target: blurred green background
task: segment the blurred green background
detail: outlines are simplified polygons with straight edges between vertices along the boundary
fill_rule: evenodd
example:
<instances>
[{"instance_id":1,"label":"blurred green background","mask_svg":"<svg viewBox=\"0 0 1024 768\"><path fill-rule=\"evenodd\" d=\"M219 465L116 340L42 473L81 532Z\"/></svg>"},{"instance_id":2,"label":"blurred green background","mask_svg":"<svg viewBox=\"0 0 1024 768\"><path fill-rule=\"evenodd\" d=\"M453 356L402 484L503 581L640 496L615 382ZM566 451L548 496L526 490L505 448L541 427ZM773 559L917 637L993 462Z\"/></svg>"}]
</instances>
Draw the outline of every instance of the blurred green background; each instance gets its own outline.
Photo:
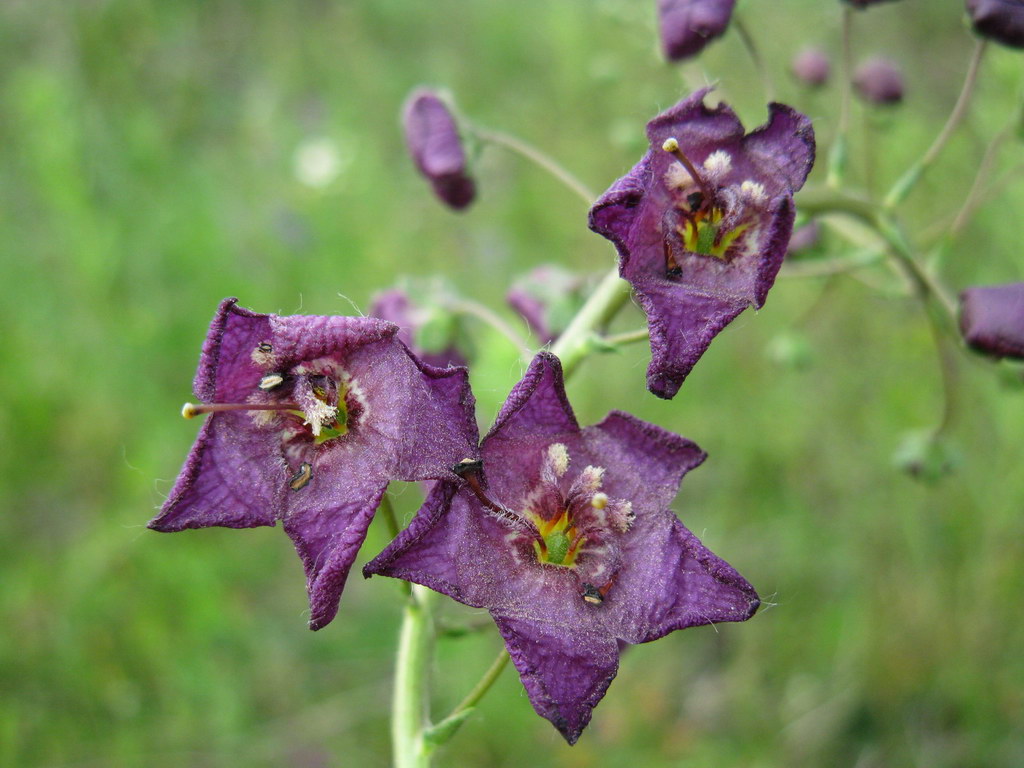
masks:
<instances>
[{"instance_id":1,"label":"blurred green background","mask_svg":"<svg viewBox=\"0 0 1024 768\"><path fill-rule=\"evenodd\" d=\"M225 295L259 311L347 314L402 275L446 274L465 293L500 310L507 282L532 266L552 260L577 270L604 271L614 262L611 245L586 230L586 207L542 172L493 147L478 159L480 200L463 216L437 204L404 152L396 116L405 94L421 82L448 87L472 120L535 142L599 191L632 165L644 148L643 122L706 79L714 80L751 127L765 116L760 82L734 30L687 66L667 66L657 52L653 0L362 1L6 0L0 6L0 219L3 365L0 638L0 766L383 766L388 764L388 690L401 602L395 583L352 577L338 619L323 632L309 633L301 564L281 530L203 530L166 537L144 529L172 483L198 427L179 418L209 319ZM1018 766L1024 764L1024 521L1024 393L961 355L952 436L962 456L958 471L937 485L921 484L895 469L890 458L907 431L930 428L941 412L941 386L928 327L914 301L878 293L884 271L858 278L780 280L762 312L748 312L716 341L672 403L644 393L645 348L586 361L569 392L583 424L621 407L695 439L712 457L685 482L675 506L683 521L750 580L770 604L748 624L689 630L631 650L591 726L574 749L533 713L516 676L508 671L437 763L462 766ZM972 45L959 0L905 0L856 15L855 54L888 53L906 67L907 99L902 109L853 112L853 181L884 189L936 134L957 95ZM998 48L985 61L976 108L906 209L915 228L946 224L964 198L989 138L1003 127L1020 97L1023 54ZM780 97L813 116L823 151L834 132L838 89L807 92L788 77L788 59L806 43L838 51L840 7L833 0L746 0L740 8L762 51ZM1021 279L1019 236L1024 184L1010 182L982 208L942 265L951 286ZM476 635L439 641L435 711L442 714L464 695L500 646L490 626ZM474 381L484 427L523 369L507 344L485 333ZM805 366L780 365L769 353L795 341L810 348ZM997 155L996 172L1020 170L1020 143L1014 140ZM487 616L451 604L442 611L450 622L475 622ZM420 491L409 485L397 495L405 519L415 511ZM357 567L387 542L375 524ZM618 324L624 330L643 324L631 307Z\"/></svg>"}]
</instances>

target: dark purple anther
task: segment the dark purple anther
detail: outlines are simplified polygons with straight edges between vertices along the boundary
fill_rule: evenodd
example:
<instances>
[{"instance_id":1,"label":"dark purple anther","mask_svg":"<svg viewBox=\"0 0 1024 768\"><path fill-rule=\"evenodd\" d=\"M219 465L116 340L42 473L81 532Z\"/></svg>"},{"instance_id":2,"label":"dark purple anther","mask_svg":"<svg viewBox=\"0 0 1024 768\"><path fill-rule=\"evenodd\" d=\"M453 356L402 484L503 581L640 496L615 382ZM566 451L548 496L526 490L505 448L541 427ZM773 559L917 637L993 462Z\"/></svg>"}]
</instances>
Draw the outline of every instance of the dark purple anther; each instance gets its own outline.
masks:
<instances>
[{"instance_id":1,"label":"dark purple anther","mask_svg":"<svg viewBox=\"0 0 1024 768\"><path fill-rule=\"evenodd\" d=\"M447 103L436 92L426 89L418 89L411 94L404 107L403 124L407 145L419 170L431 183L437 196L450 207L457 210L465 209L475 198L475 182L468 173L466 156L455 119Z\"/></svg>"},{"instance_id":2,"label":"dark purple anther","mask_svg":"<svg viewBox=\"0 0 1024 768\"><path fill-rule=\"evenodd\" d=\"M674 61L690 58L701 52L707 44L724 33L728 27L736 0L658 0L659 22L663 52L667 59Z\"/></svg>"},{"instance_id":3,"label":"dark purple anther","mask_svg":"<svg viewBox=\"0 0 1024 768\"><path fill-rule=\"evenodd\" d=\"M214 526L237 528L283 525L305 565L311 612L310 629L320 629L334 618L348 572L390 480L457 480L452 468L459 460L476 455L477 427L465 368L437 369L419 362L396 337L398 327L381 319L358 317L282 316L257 313L238 307L235 299L225 299L216 313L204 344L193 387L200 404L186 404L183 416L209 414L163 507L148 527L165 532Z\"/></svg>"},{"instance_id":4,"label":"dark purple anther","mask_svg":"<svg viewBox=\"0 0 1024 768\"><path fill-rule=\"evenodd\" d=\"M671 398L715 336L748 306L761 307L782 263L790 237L794 215L793 193L801 188L813 164L815 151L814 131L808 118L790 107L776 103L769 105L769 122L748 134L727 104L708 107L703 101L709 90L703 88L648 123L649 151L628 174L614 183L593 206L590 213L590 228L612 241L620 254L619 272L631 285L648 319L652 357L646 376L649 390L660 397Z\"/></svg>"},{"instance_id":5,"label":"dark purple anther","mask_svg":"<svg viewBox=\"0 0 1024 768\"><path fill-rule=\"evenodd\" d=\"M979 286L967 288L960 295L961 306L960 325L961 332L968 345L974 349L994 356L1024 359L1024 282L990 286Z\"/></svg>"},{"instance_id":6,"label":"dark purple anther","mask_svg":"<svg viewBox=\"0 0 1024 768\"><path fill-rule=\"evenodd\" d=\"M857 67L853 77L853 84L859 96L867 102L882 105L892 105L900 103L903 99L904 93L904 82L902 72L898 64L888 58L876 57L865 61Z\"/></svg>"},{"instance_id":7,"label":"dark purple anther","mask_svg":"<svg viewBox=\"0 0 1024 768\"><path fill-rule=\"evenodd\" d=\"M982 36L1014 48L1024 48L1024 0L966 0L966 9L975 31Z\"/></svg>"},{"instance_id":8,"label":"dark purple anther","mask_svg":"<svg viewBox=\"0 0 1024 768\"><path fill-rule=\"evenodd\" d=\"M827 54L820 48L813 47L804 49L793 58L791 65L791 69L795 78L805 84L814 87L821 87L828 81L831 70L830 60Z\"/></svg>"},{"instance_id":9,"label":"dark purple anther","mask_svg":"<svg viewBox=\"0 0 1024 768\"><path fill-rule=\"evenodd\" d=\"M617 410L599 424L581 429L566 398L560 362L545 352L535 358L522 381L514 387L480 449L481 464L467 463L458 481L439 481L409 527L363 570L366 575L381 574L419 583L473 607L487 609L495 621L536 712L550 721L570 744L575 742L616 674L621 646L652 641L680 628L749 619L760 604L755 590L734 568L705 548L669 509L684 475L704 461L705 454L692 442Z\"/></svg>"}]
</instances>

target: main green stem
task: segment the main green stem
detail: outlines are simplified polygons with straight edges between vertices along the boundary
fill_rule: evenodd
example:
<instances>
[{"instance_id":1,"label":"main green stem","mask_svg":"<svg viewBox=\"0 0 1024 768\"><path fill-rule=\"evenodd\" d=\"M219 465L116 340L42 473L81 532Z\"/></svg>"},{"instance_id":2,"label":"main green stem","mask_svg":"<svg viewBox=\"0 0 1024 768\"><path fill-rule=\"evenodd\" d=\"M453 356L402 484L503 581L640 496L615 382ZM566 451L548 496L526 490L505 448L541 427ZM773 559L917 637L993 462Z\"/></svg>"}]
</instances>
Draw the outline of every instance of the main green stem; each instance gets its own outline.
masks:
<instances>
[{"instance_id":1,"label":"main green stem","mask_svg":"<svg viewBox=\"0 0 1024 768\"><path fill-rule=\"evenodd\" d=\"M565 376L569 376L586 356L595 350L595 331L607 324L628 301L630 297L630 285L620 278L616 267L607 274L550 350L554 354L560 358Z\"/></svg>"},{"instance_id":2,"label":"main green stem","mask_svg":"<svg viewBox=\"0 0 1024 768\"><path fill-rule=\"evenodd\" d=\"M428 681L433 633L431 610L432 592L424 586L414 584L404 609L395 674L391 725L395 768L427 768L430 763L430 754L424 739L424 731L428 723Z\"/></svg>"}]
</instances>

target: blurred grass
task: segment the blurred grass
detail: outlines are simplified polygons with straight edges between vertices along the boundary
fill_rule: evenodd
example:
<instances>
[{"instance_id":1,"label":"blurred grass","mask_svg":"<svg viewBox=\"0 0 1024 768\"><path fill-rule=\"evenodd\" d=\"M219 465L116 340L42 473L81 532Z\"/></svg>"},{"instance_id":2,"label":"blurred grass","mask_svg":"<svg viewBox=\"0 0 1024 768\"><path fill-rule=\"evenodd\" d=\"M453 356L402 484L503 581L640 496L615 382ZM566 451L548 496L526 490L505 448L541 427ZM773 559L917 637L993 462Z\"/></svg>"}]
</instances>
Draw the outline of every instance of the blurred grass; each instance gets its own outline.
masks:
<instances>
[{"instance_id":1,"label":"blurred grass","mask_svg":"<svg viewBox=\"0 0 1024 768\"><path fill-rule=\"evenodd\" d=\"M386 766L389 670L399 611L398 589L384 580L350 582L339 618L323 633L307 632L301 564L280 530L209 530L165 537L145 531L195 435L195 426L178 418L210 315L225 295L261 311L348 313L400 274L445 273L469 295L497 306L511 277L546 260L599 271L613 263L609 245L586 231L584 207L544 174L494 150L479 158L481 200L466 216L454 216L434 202L403 152L396 113L407 91L419 82L448 86L471 118L538 144L599 190L629 167L643 148L642 123L708 74L752 126L764 117L759 83L734 33L710 47L697 63L668 68L657 56L652 2L569 0L565 2L206 2L5 0L0 10L0 278L5 290L2 367L3 588L0 592L0 765L53 766ZM690 630L632 650L582 742L571 750L531 709L514 674L507 673L438 763L489 766L705 765L1010 766L1024 764L1024 634L1019 605L1024 582L1023 392L1002 387L986 368L962 364L954 436L965 458L959 471L937 487L918 485L889 466L903 432L932 425L940 410L940 386L928 331L915 304L879 296L856 280L838 279L821 300L821 281L781 281L764 311L746 314L718 339L671 404L642 394L646 349L588 361L569 388L583 423L621 406L697 440L712 458L686 481L676 506L687 525L744 573L773 605L747 625ZM935 135L956 94L971 45L957 0L907 1L857 15L857 53L885 52L907 67L907 107L885 114L855 112L854 173L869 148L877 190L890 183ZM1020 98L1021 54L995 48L986 63L976 109L906 209L908 220L922 227L957 211L985 146ZM838 10L834 2L748 0L743 6L784 99L813 115L823 148L832 134L837 92L805 93L785 76L789 56L807 42L836 49ZM942 265L952 285L1020 279L1018 212L1024 191L1017 182L985 207ZM437 712L454 704L483 671L499 644L492 630L439 643ZM492 339L474 382L485 426L522 369L501 341ZM324 188L305 186L294 173L298 149L323 138L337 147L342 172ZM813 364L803 371L774 366L764 349L797 326L813 346ZM418 490L410 485L398 498L407 519L417 507ZM1021 162L1019 142L1000 155L1000 169ZM371 557L386 541L374 528L363 553ZM475 621L476 613L450 605L451 621ZM634 310L621 327L642 323Z\"/></svg>"}]
</instances>

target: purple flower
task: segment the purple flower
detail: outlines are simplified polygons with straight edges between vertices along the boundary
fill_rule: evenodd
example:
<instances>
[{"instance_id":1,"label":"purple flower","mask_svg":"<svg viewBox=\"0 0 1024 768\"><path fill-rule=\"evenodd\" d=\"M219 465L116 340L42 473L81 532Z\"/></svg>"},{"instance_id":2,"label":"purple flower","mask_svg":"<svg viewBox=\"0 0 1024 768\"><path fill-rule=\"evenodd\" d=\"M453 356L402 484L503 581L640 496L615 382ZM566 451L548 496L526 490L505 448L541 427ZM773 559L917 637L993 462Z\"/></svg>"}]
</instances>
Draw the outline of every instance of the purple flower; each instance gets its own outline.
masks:
<instances>
[{"instance_id":1,"label":"purple flower","mask_svg":"<svg viewBox=\"0 0 1024 768\"><path fill-rule=\"evenodd\" d=\"M437 196L451 208L458 210L466 208L475 198L475 183L472 177L468 174L466 156L454 117L446 102L435 92L427 89L418 89L411 94L405 104L403 114L403 123L406 141L417 168L431 183Z\"/></svg>"},{"instance_id":2,"label":"purple flower","mask_svg":"<svg viewBox=\"0 0 1024 768\"><path fill-rule=\"evenodd\" d=\"M311 609L310 628L320 629L334 618L349 569L389 480L455 479L449 467L474 451L477 433L465 368L438 369L421 364L397 338L397 326L372 318L267 315L237 307L236 299L225 299L217 311L204 344L193 388L202 405L185 405L184 416L210 413L162 510L148 526L161 532L215 526L242 528L283 524L305 565Z\"/></svg>"},{"instance_id":3,"label":"purple flower","mask_svg":"<svg viewBox=\"0 0 1024 768\"><path fill-rule=\"evenodd\" d=\"M803 185L815 158L814 134L809 119L786 105L771 103L769 122L747 135L735 113L725 104L710 109L702 102L709 89L699 90L647 124L651 148L627 175L616 181L590 211L590 228L610 239L619 250L619 273L631 283L648 318L653 358L648 369L648 388L659 397L671 398L714 337L748 306L762 307L784 257L793 224L793 193Z\"/></svg>"},{"instance_id":4,"label":"purple flower","mask_svg":"<svg viewBox=\"0 0 1024 768\"><path fill-rule=\"evenodd\" d=\"M853 77L853 83L857 92L865 101L876 104L887 105L897 104L902 101L904 94L904 84L902 72L898 64L890 59L882 57L875 57L865 61L856 68Z\"/></svg>"},{"instance_id":5,"label":"purple flower","mask_svg":"<svg viewBox=\"0 0 1024 768\"><path fill-rule=\"evenodd\" d=\"M1024 0L966 0L966 9L975 31L980 35L1011 47L1024 48Z\"/></svg>"},{"instance_id":6,"label":"purple flower","mask_svg":"<svg viewBox=\"0 0 1024 768\"><path fill-rule=\"evenodd\" d=\"M820 48L812 47L803 49L794 58L791 63L791 70L795 78L807 85L814 87L821 87L830 79L831 65L828 55Z\"/></svg>"},{"instance_id":7,"label":"purple flower","mask_svg":"<svg viewBox=\"0 0 1024 768\"><path fill-rule=\"evenodd\" d=\"M587 281L582 277L569 272L556 265L542 265L515 281L506 296L507 303L522 316L532 332L545 344L552 342L560 336L585 300L583 292Z\"/></svg>"},{"instance_id":8,"label":"purple flower","mask_svg":"<svg viewBox=\"0 0 1024 768\"><path fill-rule=\"evenodd\" d=\"M398 338L412 350L414 354L427 364L437 367L464 366L468 363L459 348L461 340L461 329L457 316L444 307L444 288L417 283L411 291L400 288L385 291L375 296L369 312L370 316L391 322L399 326ZM410 298L410 291L417 297L415 301Z\"/></svg>"},{"instance_id":9,"label":"purple flower","mask_svg":"<svg viewBox=\"0 0 1024 768\"><path fill-rule=\"evenodd\" d=\"M1024 282L990 286L977 286L968 288L961 293L960 329L967 344L976 350L1000 357L1024 359Z\"/></svg>"},{"instance_id":10,"label":"purple flower","mask_svg":"<svg viewBox=\"0 0 1024 768\"><path fill-rule=\"evenodd\" d=\"M662 48L666 58L672 61L686 59L697 55L714 39L723 35L727 28L735 5L735 0L658 0L658 9Z\"/></svg>"},{"instance_id":11,"label":"purple flower","mask_svg":"<svg viewBox=\"0 0 1024 768\"><path fill-rule=\"evenodd\" d=\"M409 527L363 570L366 575L381 574L418 582L468 605L490 610L536 711L553 723L570 744L576 741L616 673L621 643L649 642L677 629L716 622L746 620L760 604L753 588L734 569L703 546L669 509L683 475L703 461L706 455L692 442L616 410L599 424L581 429L565 396L560 362L553 355L541 352L509 396L480 450L481 461L461 464L462 482L439 482Z\"/></svg>"}]
</instances>

